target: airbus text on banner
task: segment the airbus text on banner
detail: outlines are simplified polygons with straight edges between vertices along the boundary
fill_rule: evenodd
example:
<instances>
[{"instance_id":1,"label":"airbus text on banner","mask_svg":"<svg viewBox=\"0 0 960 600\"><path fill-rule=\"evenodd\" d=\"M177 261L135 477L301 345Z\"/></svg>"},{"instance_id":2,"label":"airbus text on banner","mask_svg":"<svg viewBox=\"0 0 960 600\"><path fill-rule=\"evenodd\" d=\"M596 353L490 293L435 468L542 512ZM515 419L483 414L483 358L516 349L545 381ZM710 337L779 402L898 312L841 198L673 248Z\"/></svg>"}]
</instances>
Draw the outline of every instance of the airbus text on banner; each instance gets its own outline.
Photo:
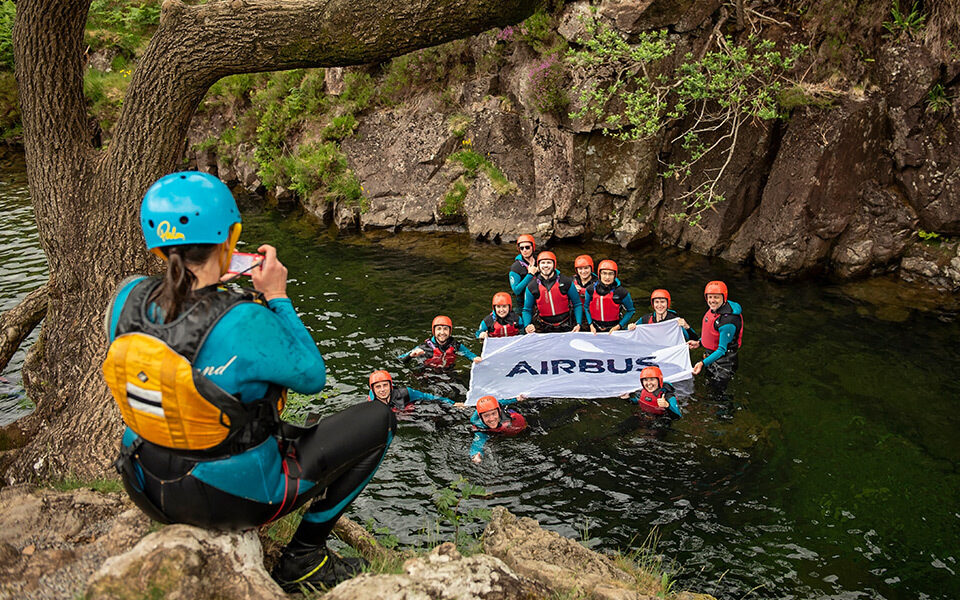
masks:
<instances>
[{"instance_id":1,"label":"airbus text on banner","mask_svg":"<svg viewBox=\"0 0 960 600\"><path fill-rule=\"evenodd\" d=\"M481 362L472 365L470 388L466 404L473 406L480 397L490 395L500 398L511 398L523 393L532 397L573 398L596 398L613 397L640 389L639 372L646 366L659 366L667 383L692 378L689 351L677 321L671 321L639 326L633 331L619 331L612 334L574 333L532 334L510 337L485 338Z\"/></svg>"}]
</instances>

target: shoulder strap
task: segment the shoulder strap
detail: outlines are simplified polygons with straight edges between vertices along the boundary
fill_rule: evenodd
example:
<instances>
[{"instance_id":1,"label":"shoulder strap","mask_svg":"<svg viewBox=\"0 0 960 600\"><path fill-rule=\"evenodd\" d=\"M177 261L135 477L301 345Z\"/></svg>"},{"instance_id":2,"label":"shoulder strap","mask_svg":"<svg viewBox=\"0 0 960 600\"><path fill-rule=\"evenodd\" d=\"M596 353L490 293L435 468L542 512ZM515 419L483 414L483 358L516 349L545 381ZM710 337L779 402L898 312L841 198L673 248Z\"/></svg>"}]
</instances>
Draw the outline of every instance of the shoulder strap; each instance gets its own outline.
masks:
<instances>
[{"instance_id":1,"label":"shoulder strap","mask_svg":"<svg viewBox=\"0 0 960 600\"><path fill-rule=\"evenodd\" d=\"M202 296L173 321L169 323L154 323L147 318L147 302L162 281L156 277L146 279L133 287L120 314L116 329L116 336L132 332L142 332L161 340L192 363L196 359L196 355L213 326L235 305L246 302L258 302L258 294L248 292L240 292L212 287L199 292Z\"/></svg>"}]
</instances>

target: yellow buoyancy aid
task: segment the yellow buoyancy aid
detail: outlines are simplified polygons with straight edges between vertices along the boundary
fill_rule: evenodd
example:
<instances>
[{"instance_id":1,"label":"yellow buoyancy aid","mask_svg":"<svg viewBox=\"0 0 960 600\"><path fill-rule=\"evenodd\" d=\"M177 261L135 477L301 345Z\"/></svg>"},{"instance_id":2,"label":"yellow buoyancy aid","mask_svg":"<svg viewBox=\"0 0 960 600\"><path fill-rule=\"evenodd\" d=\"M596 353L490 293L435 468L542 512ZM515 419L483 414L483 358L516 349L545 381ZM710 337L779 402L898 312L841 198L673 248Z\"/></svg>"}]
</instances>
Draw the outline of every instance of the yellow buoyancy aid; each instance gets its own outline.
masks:
<instances>
[{"instance_id":1,"label":"yellow buoyancy aid","mask_svg":"<svg viewBox=\"0 0 960 600\"><path fill-rule=\"evenodd\" d=\"M121 411L124 421L135 433L153 444L180 451L201 451L206 454L232 454L258 444L277 431L286 394L283 388L271 384L265 397L251 402L243 402L219 387L193 366L197 353L210 330L229 309L239 303L260 301L254 293L229 291L212 286L199 291L200 298L170 323L154 323L147 318L149 300L160 281L149 277L135 285L122 308L103 369L105 379Z\"/></svg>"}]
</instances>

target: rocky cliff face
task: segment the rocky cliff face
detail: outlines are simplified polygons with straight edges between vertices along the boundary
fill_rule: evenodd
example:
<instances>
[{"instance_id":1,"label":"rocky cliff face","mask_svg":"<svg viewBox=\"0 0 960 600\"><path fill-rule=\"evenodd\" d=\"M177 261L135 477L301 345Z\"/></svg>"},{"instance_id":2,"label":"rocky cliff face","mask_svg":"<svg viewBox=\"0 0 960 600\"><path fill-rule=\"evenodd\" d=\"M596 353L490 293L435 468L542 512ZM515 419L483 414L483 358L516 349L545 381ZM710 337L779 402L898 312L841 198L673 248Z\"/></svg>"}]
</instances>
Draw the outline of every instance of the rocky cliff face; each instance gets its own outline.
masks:
<instances>
[{"instance_id":1,"label":"rocky cliff face","mask_svg":"<svg viewBox=\"0 0 960 600\"><path fill-rule=\"evenodd\" d=\"M882 24L892 18L888 1L776 3L746 2L742 16L715 0L604 0L598 3L570 2L551 18L552 33L575 48L582 33L582 17L593 12L628 39L641 32L664 27L682 51L700 52L719 32L742 38L755 29L781 44L804 42L812 47L799 75L830 102L800 102L785 121L752 121L739 130L734 152L717 186L726 199L692 228L669 216L685 210L678 198L727 159L711 156L687 182L662 177L664 166L681 158L684 150L669 141L673 132L627 143L606 135L597 123L569 118L567 109L543 111L543 93L532 74L544 68L543 55L521 29L478 35L458 58L468 75L448 78L444 90L426 87L393 106L375 106L360 113L355 133L343 141L342 150L363 187L367 210L305 197L300 203L320 218L334 220L339 227L461 229L480 239L511 242L519 233L531 232L540 240L601 239L627 247L651 240L755 266L775 277L790 278L818 272L846 279L900 269L905 278L923 279L951 292L960 289L960 254L948 236L960 236L960 52L954 45L931 47L915 35L889 33ZM254 190L263 191L251 147L239 146L227 167L209 152L198 153L197 165ZM590 77L602 82L605 73L567 71L560 86L571 90ZM332 95L341 92L343 71L327 70L327 89ZM463 149L486 160L480 169L454 157ZM198 120L196 141L218 128L208 117ZM272 196L280 203L296 200L282 188ZM943 27L932 13L928 28Z\"/></svg>"}]
</instances>

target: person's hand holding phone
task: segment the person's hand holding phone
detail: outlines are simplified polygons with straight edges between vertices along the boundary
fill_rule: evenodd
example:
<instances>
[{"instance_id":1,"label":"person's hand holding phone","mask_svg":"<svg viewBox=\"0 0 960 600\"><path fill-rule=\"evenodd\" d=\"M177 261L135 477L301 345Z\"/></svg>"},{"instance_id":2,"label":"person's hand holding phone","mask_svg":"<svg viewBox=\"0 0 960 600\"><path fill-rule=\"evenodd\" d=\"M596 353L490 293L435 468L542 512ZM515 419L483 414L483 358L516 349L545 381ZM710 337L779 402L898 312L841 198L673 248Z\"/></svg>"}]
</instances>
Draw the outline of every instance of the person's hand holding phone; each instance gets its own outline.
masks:
<instances>
[{"instance_id":1,"label":"person's hand holding phone","mask_svg":"<svg viewBox=\"0 0 960 600\"><path fill-rule=\"evenodd\" d=\"M265 244L258 247L257 252L264 255L264 259L259 267L255 267L251 272L252 281L255 289L263 294L267 301L278 298L286 298L287 275L289 270L278 260L276 250L273 246Z\"/></svg>"}]
</instances>

